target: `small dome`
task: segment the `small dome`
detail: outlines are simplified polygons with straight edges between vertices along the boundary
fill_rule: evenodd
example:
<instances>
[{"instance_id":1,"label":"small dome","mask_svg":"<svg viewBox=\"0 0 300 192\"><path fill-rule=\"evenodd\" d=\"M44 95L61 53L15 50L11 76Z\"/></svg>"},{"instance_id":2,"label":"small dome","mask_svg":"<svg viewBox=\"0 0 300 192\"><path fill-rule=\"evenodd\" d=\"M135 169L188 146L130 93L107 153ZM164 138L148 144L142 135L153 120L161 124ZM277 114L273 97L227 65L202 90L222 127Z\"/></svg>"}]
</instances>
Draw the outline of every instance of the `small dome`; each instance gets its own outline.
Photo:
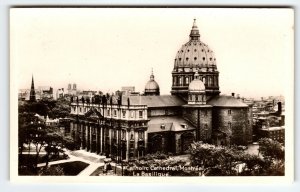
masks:
<instances>
[{"instance_id":1,"label":"small dome","mask_svg":"<svg viewBox=\"0 0 300 192\"><path fill-rule=\"evenodd\" d=\"M199 75L197 71L195 74L195 78L189 85L189 91L193 91L194 93L194 91L205 92L205 86L203 82L199 79Z\"/></svg>"},{"instance_id":2,"label":"small dome","mask_svg":"<svg viewBox=\"0 0 300 192\"><path fill-rule=\"evenodd\" d=\"M149 80L146 85L145 88L145 90L159 90L159 86L155 80Z\"/></svg>"},{"instance_id":3,"label":"small dome","mask_svg":"<svg viewBox=\"0 0 300 192\"><path fill-rule=\"evenodd\" d=\"M201 91L205 92L205 86L203 82L201 80L197 79L198 80L193 80L189 85L189 91Z\"/></svg>"},{"instance_id":4,"label":"small dome","mask_svg":"<svg viewBox=\"0 0 300 192\"><path fill-rule=\"evenodd\" d=\"M150 80L146 83L145 88L145 95L159 95L160 93L159 89L160 90L158 83L154 80L153 70L152 73L150 77Z\"/></svg>"}]
</instances>

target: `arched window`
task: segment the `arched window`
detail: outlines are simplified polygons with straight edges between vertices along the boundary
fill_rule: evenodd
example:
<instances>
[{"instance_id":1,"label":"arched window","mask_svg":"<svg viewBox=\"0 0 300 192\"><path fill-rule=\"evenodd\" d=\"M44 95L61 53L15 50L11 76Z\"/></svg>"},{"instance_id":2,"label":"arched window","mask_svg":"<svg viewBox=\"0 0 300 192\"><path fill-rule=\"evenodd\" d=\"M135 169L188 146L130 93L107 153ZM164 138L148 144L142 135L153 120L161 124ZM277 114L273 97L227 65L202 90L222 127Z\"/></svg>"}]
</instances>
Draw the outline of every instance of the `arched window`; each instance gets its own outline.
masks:
<instances>
[{"instance_id":1,"label":"arched window","mask_svg":"<svg viewBox=\"0 0 300 192\"><path fill-rule=\"evenodd\" d=\"M182 85L182 77L179 77L179 85Z\"/></svg>"},{"instance_id":2,"label":"arched window","mask_svg":"<svg viewBox=\"0 0 300 192\"><path fill-rule=\"evenodd\" d=\"M186 77L185 82L187 84L189 84L189 77Z\"/></svg>"},{"instance_id":3,"label":"arched window","mask_svg":"<svg viewBox=\"0 0 300 192\"><path fill-rule=\"evenodd\" d=\"M143 139L144 137L144 132L143 131L139 131L138 133L138 137L139 139Z\"/></svg>"},{"instance_id":4,"label":"arched window","mask_svg":"<svg viewBox=\"0 0 300 192\"><path fill-rule=\"evenodd\" d=\"M212 77L208 77L209 82L208 83L209 86L213 85L212 84Z\"/></svg>"},{"instance_id":5,"label":"arched window","mask_svg":"<svg viewBox=\"0 0 300 192\"><path fill-rule=\"evenodd\" d=\"M195 99L196 103L198 100L198 95L195 95L196 98Z\"/></svg>"}]
</instances>

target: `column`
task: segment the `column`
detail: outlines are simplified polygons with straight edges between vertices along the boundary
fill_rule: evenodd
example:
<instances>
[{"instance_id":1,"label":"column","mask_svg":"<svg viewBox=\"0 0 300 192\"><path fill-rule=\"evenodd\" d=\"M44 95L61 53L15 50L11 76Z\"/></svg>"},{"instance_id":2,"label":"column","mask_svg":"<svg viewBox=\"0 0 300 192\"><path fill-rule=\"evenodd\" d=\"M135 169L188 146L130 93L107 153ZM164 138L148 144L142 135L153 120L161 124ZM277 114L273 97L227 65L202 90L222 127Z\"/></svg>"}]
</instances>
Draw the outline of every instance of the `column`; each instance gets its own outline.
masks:
<instances>
[{"instance_id":1,"label":"column","mask_svg":"<svg viewBox=\"0 0 300 192\"><path fill-rule=\"evenodd\" d=\"M90 137L90 144L89 142L90 146L90 152L93 152L93 147L92 146L93 142L93 138L92 131L94 127L92 127L94 126L90 124L89 126L90 128L90 133L89 131Z\"/></svg>"},{"instance_id":2,"label":"column","mask_svg":"<svg viewBox=\"0 0 300 192\"><path fill-rule=\"evenodd\" d=\"M86 125L87 131L87 151L91 150L90 149L90 128L89 124Z\"/></svg>"},{"instance_id":3,"label":"column","mask_svg":"<svg viewBox=\"0 0 300 192\"><path fill-rule=\"evenodd\" d=\"M73 128L74 132L72 134L74 135L72 135L74 140L75 140L76 143L77 141L77 123L74 124L74 130Z\"/></svg>"},{"instance_id":4,"label":"column","mask_svg":"<svg viewBox=\"0 0 300 192\"><path fill-rule=\"evenodd\" d=\"M139 158L138 145L138 132L135 131L134 133L135 145L135 157Z\"/></svg>"},{"instance_id":5,"label":"column","mask_svg":"<svg viewBox=\"0 0 300 192\"><path fill-rule=\"evenodd\" d=\"M100 128L100 153L103 153L103 125L101 125Z\"/></svg>"},{"instance_id":6,"label":"column","mask_svg":"<svg viewBox=\"0 0 300 192\"><path fill-rule=\"evenodd\" d=\"M128 162L129 158L129 149L130 151L129 146L129 139L130 137L129 136L130 132L126 130L126 135L125 133L126 141L126 150L127 148L126 153L126 159Z\"/></svg>"},{"instance_id":7,"label":"column","mask_svg":"<svg viewBox=\"0 0 300 192\"><path fill-rule=\"evenodd\" d=\"M100 150L99 149L99 145L100 147L99 142L99 128L97 125L96 130L96 153L98 154Z\"/></svg>"},{"instance_id":8,"label":"column","mask_svg":"<svg viewBox=\"0 0 300 192\"><path fill-rule=\"evenodd\" d=\"M84 129L83 124L80 124L81 136L81 147L79 148L83 149L84 135Z\"/></svg>"},{"instance_id":9,"label":"column","mask_svg":"<svg viewBox=\"0 0 300 192\"><path fill-rule=\"evenodd\" d=\"M119 156L120 154L120 145L119 141L120 137L119 139L119 132L120 134L119 130L120 131L118 127L116 130L116 147L117 145L116 150L117 148L116 155L116 159L118 163L120 158Z\"/></svg>"},{"instance_id":10,"label":"column","mask_svg":"<svg viewBox=\"0 0 300 192\"><path fill-rule=\"evenodd\" d=\"M85 148L87 152L88 150L88 125L85 124L84 127L85 125Z\"/></svg>"},{"instance_id":11,"label":"column","mask_svg":"<svg viewBox=\"0 0 300 192\"><path fill-rule=\"evenodd\" d=\"M72 120L70 123L70 134L72 134L74 122Z\"/></svg>"},{"instance_id":12,"label":"column","mask_svg":"<svg viewBox=\"0 0 300 192\"><path fill-rule=\"evenodd\" d=\"M144 131L144 139L145 145L144 143L145 149L145 154L143 155L146 155L148 151L148 135L147 131Z\"/></svg>"},{"instance_id":13,"label":"column","mask_svg":"<svg viewBox=\"0 0 300 192\"><path fill-rule=\"evenodd\" d=\"M108 128L109 132L109 152L110 156L112 153L111 151L112 147L112 138L111 140L112 132L111 134L112 130L111 128Z\"/></svg>"}]
</instances>

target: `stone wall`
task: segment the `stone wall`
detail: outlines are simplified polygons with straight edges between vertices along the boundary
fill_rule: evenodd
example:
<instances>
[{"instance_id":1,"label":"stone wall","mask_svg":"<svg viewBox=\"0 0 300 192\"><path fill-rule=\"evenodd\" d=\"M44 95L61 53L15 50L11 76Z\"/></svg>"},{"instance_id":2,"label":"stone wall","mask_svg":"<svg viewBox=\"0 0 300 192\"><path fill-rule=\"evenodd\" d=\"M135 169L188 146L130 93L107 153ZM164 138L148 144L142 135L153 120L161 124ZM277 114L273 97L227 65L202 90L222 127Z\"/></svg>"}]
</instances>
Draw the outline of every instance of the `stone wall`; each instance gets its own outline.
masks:
<instances>
[{"instance_id":1,"label":"stone wall","mask_svg":"<svg viewBox=\"0 0 300 192\"><path fill-rule=\"evenodd\" d=\"M250 142L251 142L252 133L250 124L249 119L249 112L247 107L238 107L240 108L234 107L214 107L213 112L213 130L218 130L226 134L226 135L230 140L230 144L242 145L246 145Z\"/></svg>"},{"instance_id":2,"label":"stone wall","mask_svg":"<svg viewBox=\"0 0 300 192\"><path fill-rule=\"evenodd\" d=\"M210 106L200 106L196 107L192 106L191 107L187 106L185 106L183 110L183 118L191 122L196 129L195 133L200 135L196 135L196 139L199 138L199 140L204 141L210 142L212 133L212 107ZM199 121L198 119L199 117ZM198 132L197 130L198 128Z\"/></svg>"}]
</instances>

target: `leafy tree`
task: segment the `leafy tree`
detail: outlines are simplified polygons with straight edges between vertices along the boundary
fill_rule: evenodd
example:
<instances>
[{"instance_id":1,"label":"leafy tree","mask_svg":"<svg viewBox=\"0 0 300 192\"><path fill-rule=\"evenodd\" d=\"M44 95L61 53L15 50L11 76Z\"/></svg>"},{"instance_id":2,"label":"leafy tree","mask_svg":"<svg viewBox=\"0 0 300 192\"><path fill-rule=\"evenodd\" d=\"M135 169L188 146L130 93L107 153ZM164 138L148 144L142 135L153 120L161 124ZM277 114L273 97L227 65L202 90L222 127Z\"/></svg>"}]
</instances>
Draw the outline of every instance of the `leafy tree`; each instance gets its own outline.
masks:
<instances>
[{"instance_id":1,"label":"leafy tree","mask_svg":"<svg viewBox=\"0 0 300 192\"><path fill-rule=\"evenodd\" d=\"M268 162L264 161L265 160L261 157L260 156L246 153L243 153L240 158L240 160L242 168L241 172L238 174L243 175L248 175L246 176L256 175L261 175L263 171L264 170L268 168L269 166Z\"/></svg>"},{"instance_id":2,"label":"leafy tree","mask_svg":"<svg viewBox=\"0 0 300 192\"><path fill-rule=\"evenodd\" d=\"M45 143L47 143L43 146L45 146L46 156L46 166L48 166L49 159L52 157L57 158L59 157L59 153L62 152L63 142L63 136L59 130L57 129L59 128L51 128L47 133L45 137Z\"/></svg>"},{"instance_id":3,"label":"leafy tree","mask_svg":"<svg viewBox=\"0 0 300 192\"><path fill-rule=\"evenodd\" d=\"M60 99L58 99L55 104L53 108L51 108L50 112L49 117L54 118L63 118L67 117L70 113L71 110L70 105L70 101L66 100L62 98Z\"/></svg>"},{"instance_id":4,"label":"leafy tree","mask_svg":"<svg viewBox=\"0 0 300 192\"><path fill-rule=\"evenodd\" d=\"M64 146L66 148L70 150L74 150L79 148L79 144L76 142L75 141L71 136L67 136L63 138Z\"/></svg>"},{"instance_id":5,"label":"leafy tree","mask_svg":"<svg viewBox=\"0 0 300 192\"><path fill-rule=\"evenodd\" d=\"M260 149L261 155L252 155L247 153L243 151L240 151L235 148L231 148L223 146L216 146L208 144L204 144L201 142L193 143L190 149L191 157L190 155L191 164L194 166L200 166L204 169L204 174L208 176L212 175L216 175L220 176L225 175L248 175L246 176L263 175L267 176L274 175L284 175L284 147L279 143L268 139L260 140Z\"/></svg>"},{"instance_id":6,"label":"leafy tree","mask_svg":"<svg viewBox=\"0 0 300 192\"><path fill-rule=\"evenodd\" d=\"M273 141L272 139L268 138L263 138L259 140L259 151L265 158L269 158L279 160L283 160L284 158L285 153L284 146L280 143L277 141Z\"/></svg>"},{"instance_id":7,"label":"leafy tree","mask_svg":"<svg viewBox=\"0 0 300 192\"><path fill-rule=\"evenodd\" d=\"M200 142L195 142L197 143L193 143L189 151L190 151L191 157L190 155L191 164L194 166L200 166L203 168L205 176L206 175L236 175L237 171L236 167L241 163L240 160L241 152L234 148L230 148L223 146L217 146L204 143Z\"/></svg>"}]
</instances>

